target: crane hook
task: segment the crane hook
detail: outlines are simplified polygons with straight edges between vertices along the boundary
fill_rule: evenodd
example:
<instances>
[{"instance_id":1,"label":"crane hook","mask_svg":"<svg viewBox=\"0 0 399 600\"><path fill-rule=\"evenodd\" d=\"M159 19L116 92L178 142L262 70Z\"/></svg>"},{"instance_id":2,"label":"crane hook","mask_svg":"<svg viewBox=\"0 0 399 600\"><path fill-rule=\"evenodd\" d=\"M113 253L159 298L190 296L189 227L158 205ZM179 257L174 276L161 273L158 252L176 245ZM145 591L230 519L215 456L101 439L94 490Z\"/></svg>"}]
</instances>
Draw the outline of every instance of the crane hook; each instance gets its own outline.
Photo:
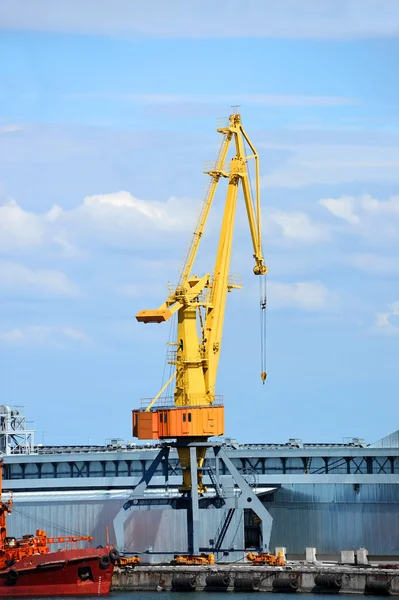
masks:
<instances>
[{"instance_id":1,"label":"crane hook","mask_svg":"<svg viewBox=\"0 0 399 600\"><path fill-rule=\"evenodd\" d=\"M261 374L261 378L264 386L267 376L267 374L264 370Z\"/></svg>"}]
</instances>

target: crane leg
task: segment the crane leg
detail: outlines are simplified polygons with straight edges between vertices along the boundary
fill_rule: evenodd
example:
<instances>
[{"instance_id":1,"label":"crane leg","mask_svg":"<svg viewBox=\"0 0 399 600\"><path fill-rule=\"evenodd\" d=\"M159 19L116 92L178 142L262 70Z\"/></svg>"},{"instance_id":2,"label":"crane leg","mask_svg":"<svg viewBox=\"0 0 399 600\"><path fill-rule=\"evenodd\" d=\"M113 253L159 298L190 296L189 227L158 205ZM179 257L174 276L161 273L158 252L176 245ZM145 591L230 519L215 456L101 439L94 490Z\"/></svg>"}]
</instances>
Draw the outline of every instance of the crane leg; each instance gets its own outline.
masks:
<instances>
[{"instance_id":1,"label":"crane leg","mask_svg":"<svg viewBox=\"0 0 399 600\"><path fill-rule=\"evenodd\" d=\"M188 540L188 550L191 555L199 555L199 527L200 529L199 512L198 491L197 486L191 486L190 503L188 507L187 514ZM196 450L199 451L195 447L191 447L187 450L189 451L190 465L190 471L191 479L195 480L198 474L197 469L197 463L198 459Z\"/></svg>"},{"instance_id":2,"label":"crane leg","mask_svg":"<svg viewBox=\"0 0 399 600\"><path fill-rule=\"evenodd\" d=\"M194 448L194 453L191 452L192 448L185 446L181 447L178 447L178 451L179 461L182 469L183 477L182 485L179 489L180 493L187 493L191 491L194 486L192 486L192 459L195 458L195 467L197 483L197 493L201 495L205 493L207 489L203 483L202 478L203 480L202 467L203 467L206 453L206 448L202 447L198 447ZM193 442L197 441L206 442L208 438L202 438L196 439L185 440L185 442Z\"/></svg>"}]
</instances>

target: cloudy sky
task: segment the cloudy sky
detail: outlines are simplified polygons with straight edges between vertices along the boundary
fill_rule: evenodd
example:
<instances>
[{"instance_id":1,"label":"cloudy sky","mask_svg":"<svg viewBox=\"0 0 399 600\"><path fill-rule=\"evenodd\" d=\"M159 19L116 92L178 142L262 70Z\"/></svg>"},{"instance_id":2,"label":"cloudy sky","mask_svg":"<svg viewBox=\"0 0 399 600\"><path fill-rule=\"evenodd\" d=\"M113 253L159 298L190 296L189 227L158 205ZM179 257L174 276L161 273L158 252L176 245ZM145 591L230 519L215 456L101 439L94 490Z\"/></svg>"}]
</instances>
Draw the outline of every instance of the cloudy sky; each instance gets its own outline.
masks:
<instances>
[{"instance_id":1,"label":"cloudy sky","mask_svg":"<svg viewBox=\"0 0 399 600\"><path fill-rule=\"evenodd\" d=\"M399 2L395 0L250 0L245 10L238 0L215 2L108 0L15 0L0 7L0 70L0 401L25 407L28 418L34 420L39 443L102 443L113 436L131 440L131 409L140 405L140 398L154 396L162 385L169 326L144 326L133 319L138 310L157 307L166 298L168 281L175 284L207 182L202 163L215 157L220 142L216 120L229 115L232 105L239 105L244 124L260 154L265 257L268 265L267 384L260 383L259 285L252 273L253 262L246 217L241 204L238 212L232 271L244 277L244 288L229 295L217 392L225 396L226 434L243 442L282 442L294 437L309 441L338 441L355 435L373 441L396 429L399 344ZM219 190L200 257L198 272L211 272L225 191Z\"/></svg>"}]
</instances>

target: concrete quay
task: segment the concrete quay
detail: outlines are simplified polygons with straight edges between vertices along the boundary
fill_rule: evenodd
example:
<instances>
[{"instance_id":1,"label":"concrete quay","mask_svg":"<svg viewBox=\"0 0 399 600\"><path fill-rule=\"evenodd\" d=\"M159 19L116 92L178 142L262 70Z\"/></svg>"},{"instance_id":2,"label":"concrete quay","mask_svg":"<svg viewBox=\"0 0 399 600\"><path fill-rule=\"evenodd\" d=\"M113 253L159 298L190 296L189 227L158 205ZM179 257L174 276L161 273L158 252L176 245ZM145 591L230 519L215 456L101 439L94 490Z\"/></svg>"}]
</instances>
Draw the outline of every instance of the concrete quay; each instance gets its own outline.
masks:
<instances>
[{"instance_id":1,"label":"concrete quay","mask_svg":"<svg viewBox=\"0 0 399 600\"><path fill-rule=\"evenodd\" d=\"M352 566L336 565L332 566L322 565L291 564L283 567L255 566L251 565L224 564L211 566L180 566L146 565L116 569L113 576L112 589L116 591L217 591L242 591L309 593L330 593L380 595L399 595L399 570Z\"/></svg>"}]
</instances>

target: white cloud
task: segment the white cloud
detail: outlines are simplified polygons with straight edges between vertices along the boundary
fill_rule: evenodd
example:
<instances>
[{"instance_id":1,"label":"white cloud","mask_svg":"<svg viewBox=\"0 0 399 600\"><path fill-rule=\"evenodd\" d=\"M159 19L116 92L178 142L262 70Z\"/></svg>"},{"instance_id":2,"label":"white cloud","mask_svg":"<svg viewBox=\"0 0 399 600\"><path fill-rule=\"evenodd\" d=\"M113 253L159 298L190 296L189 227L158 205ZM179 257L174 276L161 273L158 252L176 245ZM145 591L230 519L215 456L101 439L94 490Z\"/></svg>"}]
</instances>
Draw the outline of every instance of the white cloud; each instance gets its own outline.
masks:
<instances>
[{"instance_id":1,"label":"white cloud","mask_svg":"<svg viewBox=\"0 0 399 600\"><path fill-rule=\"evenodd\" d=\"M337 217L345 220L352 224L356 224L360 222L359 216L355 213L355 209L356 199L352 197L344 196L337 199L321 199L320 204L326 208L332 214Z\"/></svg>"},{"instance_id":2,"label":"white cloud","mask_svg":"<svg viewBox=\"0 0 399 600\"><path fill-rule=\"evenodd\" d=\"M343 231L353 234L358 234L368 239L372 243L380 245L388 245L397 244L399 233L399 196L393 196L386 200L379 200L374 198L369 195L363 195L358 197L350 196L342 196L338 198L325 198L320 200L320 204L326 208L329 212L337 218L346 223ZM385 270L391 270L385 259ZM353 264L360 264L358 259L355 258ZM380 269L384 269L382 262L380 260ZM373 259L373 265L376 266L376 259ZM363 261L363 265L367 264ZM369 270L376 270L372 268Z\"/></svg>"},{"instance_id":3,"label":"white cloud","mask_svg":"<svg viewBox=\"0 0 399 600\"><path fill-rule=\"evenodd\" d=\"M56 270L36 270L28 268L18 263L4 260L0 262L0 286L1 290L8 290L40 294L50 294L72 296L77 295L78 289L76 285L70 281L64 273Z\"/></svg>"},{"instance_id":4,"label":"white cloud","mask_svg":"<svg viewBox=\"0 0 399 600\"><path fill-rule=\"evenodd\" d=\"M85 197L83 203L72 209L65 210L55 205L46 213L36 214L25 211L13 200L0 207L0 249L8 252L23 251L40 247L50 247L55 251L61 251L62 256L72 258L85 256L84 248L94 241L107 244L131 247L156 241L159 246L171 234L182 234L186 239L194 230L201 203L196 199L171 197L163 202L138 199L125 190L112 193L92 195ZM291 242L313 244L330 240L330 232L327 225L314 221L304 212L286 212L270 208L264 207L264 222L270 243L279 243L283 239ZM215 206L210 216L207 231L212 230L218 217L218 206ZM237 229L241 225L237 218Z\"/></svg>"},{"instance_id":5,"label":"white cloud","mask_svg":"<svg viewBox=\"0 0 399 600\"><path fill-rule=\"evenodd\" d=\"M5 332L0 332L0 338L3 342L12 343L16 343L20 342L24 339L24 335L21 329L15 329Z\"/></svg>"},{"instance_id":6,"label":"white cloud","mask_svg":"<svg viewBox=\"0 0 399 600\"><path fill-rule=\"evenodd\" d=\"M144 224L161 231L185 231L188 225L192 225L198 205L195 201L185 198L169 197L166 202L139 200L126 191L121 191L116 193L100 194L86 197L82 206L77 208L75 213L88 218L95 227L99 228L113 226L120 229L133 226L136 230Z\"/></svg>"},{"instance_id":7,"label":"white cloud","mask_svg":"<svg viewBox=\"0 0 399 600\"><path fill-rule=\"evenodd\" d=\"M390 145L385 146L377 145L354 145L302 144L298 145L288 144L274 144L268 143L257 143L258 148L289 151L293 156L274 172L260 178L262 187L277 187L294 189L314 184L332 184L340 182L399 182L399 147Z\"/></svg>"},{"instance_id":8,"label":"white cloud","mask_svg":"<svg viewBox=\"0 0 399 600\"><path fill-rule=\"evenodd\" d=\"M66 241L66 240L59 237L54 237L52 241L61 248L61 253L63 257L68 258L80 258L84 256L84 253L77 248Z\"/></svg>"},{"instance_id":9,"label":"white cloud","mask_svg":"<svg viewBox=\"0 0 399 600\"><path fill-rule=\"evenodd\" d=\"M293 283L269 282L268 289L269 305L271 309L278 308L295 307L307 311L322 310L327 308L334 303L333 295L321 282L297 282Z\"/></svg>"},{"instance_id":10,"label":"white cloud","mask_svg":"<svg viewBox=\"0 0 399 600\"><path fill-rule=\"evenodd\" d=\"M350 196L342 196L338 198L325 198L320 200L320 204L326 208L331 214L347 223L349 227L348 231L360 234L379 243L396 243L399 232L399 196L393 196L385 200L378 200L366 194L358 197Z\"/></svg>"},{"instance_id":11,"label":"white cloud","mask_svg":"<svg viewBox=\"0 0 399 600\"><path fill-rule=\"evenodd\" d=\"M83 332L70 326L64 327L46 326L38 325L32 325L27 327L15 328L9 331L0 331L0 342L16 345L24 344L39 346L46 346L60 348L73 344L85 344L90 341L89 337Z\"/></svg>"},{"instance_id":12,"label":"white cloud","mask_svg":"<svg viewBox=\"0 0 399 600\"><path fill-rule=\"evenodd\" d=\"M10 250L38 246L42 244L45 236L45 217L24 211L13 199L0 207L0 249Z\"/></svg>"},{"instance_id":13,"label":"white cloud","mask_svg":"<svg viewBox=\"0 0 399 600\"><path fill-rule=\"evenodd\" d=\"M381 201L372 197L368 195L363 195L360 200L360 203L363 210L371 214L382 214L399 216L399 195L390 197L387 201Z\"/></svg>"},{"instance_id":14,"label":"white cloud","mask_svg":"<svg viewBox=\"0 0 399 600\"><path fill-rule=\"evenodd\" d=\"M307 214L299 212L293 212L273 211L268 214L268 220L276 224L279 228L282 235L285 239L297 242L309 243L309 244L327 241L330 239L330 232L328 228L325 224L312 221Z\"/></svg>"},{"instance_id":15,"label":"white cloud","mask_svg":"<svg viewBox=\"0 0 399 600\"><path fill-rule=\"evenodd\" d=\"M10 134L19 132L23 130L23 126L19 124L5 124L7 125L0 126L0 135L3 134Z\"/></svg>"},{"instance_id":16,"label":"white cloud","mask_svg":"<svg viewBox=\"0 0 399 600\"><path fill-rule=\"evenodd\" d=\"M67 338L76 341L86 342L89 339L87 335L81 331L69 326L67 327L63 327L58 329L59 332Z\"/></svg>"},{"instance_id":17,"label":"white cloud","mask_svg":"<svg viewBox=\"0 0 399 600\"><path fill-rule=\"evenodd\" d=\"M353 254L345 259L347 263L363 271L379 274L393 274L399 272L399 260L393 257L369 253L359 253L357 254Z\"/></svg>"},{"instance_id":18,"label":"white cloud","mask_svg":"<svg viewBox=\"0 0 399 600\"><path fill-rule=\"evenodd\" d=\"M235 92L224 94L159 94L115 93L109 92L99 93L93 92L94 93L73 93L67 94L68 98L103 99L129 102L141 105L175 105L179 106L179 111L184 106L198 107L205 104L229 106L233 98L240 104L251 106L270 107L284 107L335 106L352 105L357 103L354 99L345 97L333 96L301 95L252 94L242 94Z\"/></svg>"},{"instance_id":19,"label":"white cloud","mask_svg":"<svg viewBox=\"0 0 399 600\"><path fill-rule=\"evenodd\" d=\"M170 197L164 202L140 200L125 191L93 195L85 197L82 204L73 209L65 210L55 204L47 213L37 214L24 211L13 199L0 207L0 250L10 251L27 249L50 244L60 248L64 256L72 257L82 255L78 245L94 237L106 242L134 244L137 238L144 239L152 232L154 236L159 232L185 232L193 230L199 203L193 199Z\"/></svg>"},{"instance_id":20,"label":"white cloud","mask_svg":"<svg viewBox=\"0 0 399 600\"><path fill-rule=\"evenodd\" d=\"M25 251L29 249L37 248L45 244L54 244L60 248L64 256L69 257L80 256L79 251L66 240L62 236L64 232L61 226L59 233L54 227L63 213L62 209L56 206L46 213L40 214L26 211L21 207L12 199L0 206L0 251L4 251L8 253L16 251Z\"/></svg>"},{"instance_id":21,"label":"white cloud","mask_svg":"<svg viewBox=\"0 0 399 600\"><path fill-rule=\"evenodd\" d=\"M20 0L5 3L1 10L0 27L27 30L44 30L95 34L170 37L224 37L322 38L355 38L393 36L399 34L399 7L396 0L384 0L382 8L380 0L335 0L331 3L318 0L281 0L277 3L273 0L252 0L242 11L242 4L237 0L224 1L216 3L211 0L194 0L188 3L183 0L175 0L171 3L155 0L151 4L126 0L114 0L111 6L108 0L70 0L66 3L59 3L52 0L37 0L33 3Z\"/></svg>"},{"instance_id":22,"label":"white cloud","mask_svg":"<svg viewBox=\"0 0 399 600\"><path fill-rule=\"evenodd\" d=\"M326 208L335 216L343 219L352 224L356 224L360 223L362 214L377 215L399 216L399 196L393 196L385 201L381 201L366 194L358 197L350 196L343 196L339 198L320 199L320 204Z\"/></svg>"},{"instance_id":23,"label":"white cloud","mask_svg":"<svg viewBox=\"0 0 399 600\"><path fill-rule=\"evenodd\" d=\"M47 213L37 214L24 211L14 200L0 207L0 233L0 248L8 252L32 249L42 246L50 246L61 251L64 257L81 257L84 253L82 248L93 240L111 244L133 246L155 240L160 243L165 234L183 234L186 238L194 231L200 202L189 198L170 197L164 202L138 199L126 191L88 196L74 209L65 210L55 205ZM312 244L330 240L330 233L327 225L312 220L307 214L300 212L286 212L270 208L264 207L264 224L271 243L277 243L281 240ZM217 219L218 209L216 205L210 216L207 231L212 229ZM237 229L241 225L237 218Z\"/></svg>"},{"instance_id":24,"label":"white cloud","mask_svg":"<svg viewBox=\"0 0 399 600\"><path fill-rule=\"evenodd\" d=\"M384 313L380 313L376 315L375 330L376 332L381 333L388 335L399 335L399 325L395 325L392 321L392 317L399 317L399 301L392 303L389 311Z\"/></svg>"}]
</instances>

